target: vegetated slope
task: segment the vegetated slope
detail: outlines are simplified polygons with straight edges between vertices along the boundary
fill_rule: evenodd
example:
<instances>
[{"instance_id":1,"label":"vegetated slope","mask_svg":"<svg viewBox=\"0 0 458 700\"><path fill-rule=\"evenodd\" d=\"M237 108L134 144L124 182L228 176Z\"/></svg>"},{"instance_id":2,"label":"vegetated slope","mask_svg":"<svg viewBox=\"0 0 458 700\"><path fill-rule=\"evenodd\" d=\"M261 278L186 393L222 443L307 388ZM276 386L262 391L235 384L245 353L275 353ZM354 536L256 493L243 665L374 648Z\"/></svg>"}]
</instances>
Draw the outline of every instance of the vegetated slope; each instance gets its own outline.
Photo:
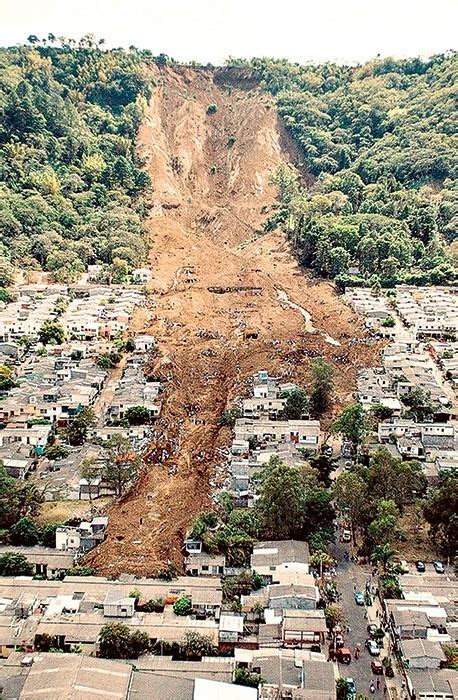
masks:
<instances>
[{"instance_id":1,"label":"vegetated slope","mask_svg":"<svg viewBox=\"0 0 458 700\"><path fill-rule=\"evenodd\" d=\"M56 281L66 283L76 281L88 264L101 263L105 265L105 277L118 282L125 281L132 266L144 257L142 221L144 210L141 196L150 179L140 168L135 153L135 141L144 103L151 92L143 63L136 52L102 51L90 35L81 39L77 48L64 38L55 46L56 38L51 35L53 45L0 48L0 287L11 285L18 269L24 272L43 269L51 271Z\"/></svg>"},{"instance_id":2,"label":"vegetated slope","mask_svg":"<svg viewBox=\"0 0 458 700\"><path fill-rule=\"evenodd\" d=\"M452 283L456 277L453 260L457 250L458 214L457 164L458 158L457 126L455 103L458 72L458 54L450 52L430 59L376 60L354 67L329 64L300 66L283 60L254 59L250 65L262 79L263 86L273 94L282 119L301 149L304 167L319 178L312 189L303 190L282 172L283 206L271 216L270 226L281 225L290 234L301 262L324 276L337 277L340 285L381 283L389 287L397 283L426 284Z\"/></svg>"},{"instance_id":3,"label":"vegetated slope","mask_svg":"<svg viewBox=\"0 0 458 700\"><path fill-rule=\"evenodd\" d=\"M157 83L139 137L139 152L154 183L149 223L150 263L154 274L152 304L156 321L146 329L157 337L160 354L150 372L165 381L165 401L147 459L147 465L133 491L111 509L107 540L86 558L90 564L103 574L154 574L170 561L181 567L181 546L187 528L198 512L208 505L211 488L223 478L224 451L230 439L229 430L220 428L217 419L233 398L246 393L248 380L256 370L265 369L275 375L306 383L309 357L323 355L336 365L336 401L348 400L354 387L357 368L375 362L379 347L365 338L360 320L341 301L330 283L307 279L297 264L282 233L257 234L265 217L265 208L275 203L276 191L269 178L284 159L294 160L297 153L281 127L270 97L262 94L243 71L212 71L165 67L154 72ZM207 107L213 103L218 108L212 113Z\"/></svg>"}]
</instances>

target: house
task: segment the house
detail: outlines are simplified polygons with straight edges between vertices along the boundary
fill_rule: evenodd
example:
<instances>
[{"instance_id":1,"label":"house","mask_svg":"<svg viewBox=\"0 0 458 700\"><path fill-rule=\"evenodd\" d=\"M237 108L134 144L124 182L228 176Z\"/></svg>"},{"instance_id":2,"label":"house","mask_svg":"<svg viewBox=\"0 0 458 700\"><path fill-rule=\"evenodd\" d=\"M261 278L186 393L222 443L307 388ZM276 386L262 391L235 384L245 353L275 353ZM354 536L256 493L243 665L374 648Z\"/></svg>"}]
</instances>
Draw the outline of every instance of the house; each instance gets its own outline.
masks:
<instances>
[{"instance_id":1,"label":"house","mask_svg":"<svg viewBox=\"0 0 458 700\"><path fill-rule=\"evenodd\" d=\"M69 526L64 526L56 528L56 549L63 550L79 550L83 552L90 550L99 543L103 541L108 521L108 517L98 517L89 522L81 522L79 526L75 527Z\"/></svg>"},{"instance_id":2,"label":"house","mask_svg":"<svg viewBox=\"0 0 458 700\"><path fill-rule=\"evenodd\" d=\"M155 345L156 340L154 336L146 334L142 334L135 336L135 344L136 352L141 352L146 353L150 351Z\"/></svg>"},{"instance_id":3,"label":"house","mask_svg":"<svg viewBox=\"0 0 458 700\"><path fill-rule=\"evenodd\" d=\"M299 446L309 448L315 451L318 449L320 437L320 422L315 420L308 420L271 421L262 418L257 420L241 418L236 420L234 429L236 440L248 440L254 437L259 443L270 442L291 442Z\"/></svg>"},{"instance_id":4,"label":"house","mask_svg":"<svg viewBox=\"0 0 458 700\"><path fill-rule=\"evenodd\" d=\"M446 661L446 657L439 643L417 638L413 639L404 639L401 643L401 650L404 663L408 669L439 669Z\"/></svg>"},{"instance_id":5,"label":"house","mask_svg":"<svg viewBox=\"0 0 458 700\"><path fill-rule=\"evenodd\" d=\"M136 600L134 597L124 596L115 589L112 589L107 591L103 605L103 613L105 617L114 617L131 618L134 613Z\"/></svg>"},{"instance_id":6,"label":"house","mask_svg":"<svg viewBox=\"0 0 458 700\"><path fill-rule=\"evenodd\" d=\"M219 642L225 644L229 643L234 644L238 642L243 637L244 625L244 615L240 615L235 613L222 613L219 620Z\"/></svg>"},{"instance_id":7,"label":"house","mask_svg":"<svg viewBox=\"0 0 458 700\"><path fill-rule=\"evenodd\" d=\"M6 663L8 680L1 696L8 700L13 697L19 700L30 700L34 698L72 700L92 697L107 700L114 698L126 699L133 670L131 665L123 661L115 661L84 656L80 654L30 653L16 652L9 657Z\"/></svg>"},{"instance_id":8,"label":"house","mask_svg":"<svg viewBox=\"0 0 458 700\"><path fill-rule=\"evenodd\" d=\"M407 687L410 695L418 700L457 700L458 696L458 675L456 671L451 669L433 670L428 669L422 670L417 669L413 670L409 669L406 674Z\"/></svg>"},{"instance_id":9,"label":"house","mask_svg":"<svg viewBox=\"0 0 458 700\"><path fill-rule=\"evenodd\" d=\"M225 565L225 557L222 555L210 555L206 553L201 553L188 556L185 561L185 574L192 576L220 576L223 574Z\"/></svg>"},{"instance_id":10,"label":"house","mask_svg":"<svg viewBox=\"0 0 458 700\"><path fill-rule=\"evenodd\" d=\"M391 612L391 617L393 629L396 638L401 639L412 639L427 638L427 631L430 625L428 615L422 610L418 610L411 608L399 607Z\"/></svg>"},{"instance_id":11,"label":"house","mask_svg":"<svg viewBox=\"0 0 458 700\"><path fill-rule=\"evenodd\" d=\"M74 552L63 552L50 547L38 546L29 547L23 546L0 545L0 555L11 552L22 554L34 568L34 574L40 576L47 578L56 578L74 566Z\"/></svg>"},{"instance_id":12,"label":"house","mask_svg":"<svg viewBox=\"0 0 458 700\"><path fill-rule=\"evenodd\" d=\"M306 648L313 644L317 644L321 645L325 643L327 632L326 623L323 610L285 609L282 615L281 633L284 646L298 648Z\"/></svg>"},{"instance_id":13,"label":"house","mask_svg":"<svg viewBox=\"0 0 458 700\"><path fill-rule=\"evenodd\" d=\"M308 544L305 542L294 540L283 540L279 541L266 541L258 543L254 546L250 561L250 567L263 577L267 582L274 583L279 581L279 575L281 572L292 571L305 574L309 574L309 566L310 554Z\"/></svg>"},{"instance_id":14,"label":"house","mask_svg":"<svg viewBox=\"0 0 458 700\"><path fill-rule=\"evenodd\" d=\"M299 584L275 584L268 587L269 602L268 604L270 608L288 609L296 609L315 610L319 599L319 593L318 589L315 585Z\"/></svg>"},{"instance_id":15,"label":"house","mask_svg":"<svg viewBox=\"0 0 458 700\"><path fill-rule=\"evenodd\" d=\"M135 284L146 284L151 281L152 277L152 271L148 268L136 268L131 272L132 280Z\"/></svg>"}]
</instances>

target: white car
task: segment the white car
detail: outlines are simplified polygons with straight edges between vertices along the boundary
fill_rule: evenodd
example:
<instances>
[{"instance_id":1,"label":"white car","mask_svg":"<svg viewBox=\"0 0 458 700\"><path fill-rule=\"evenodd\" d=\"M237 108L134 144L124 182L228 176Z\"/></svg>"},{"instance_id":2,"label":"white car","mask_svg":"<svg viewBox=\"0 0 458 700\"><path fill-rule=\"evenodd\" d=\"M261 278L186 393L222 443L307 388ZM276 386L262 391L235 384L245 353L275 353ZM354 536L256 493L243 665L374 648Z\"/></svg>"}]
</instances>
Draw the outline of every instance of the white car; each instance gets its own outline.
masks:
<instances>
[{"instance_id":1,"label":"white car","mask_svg":"<svg viewBox=\"0 0 458 700\"><path fill-rule=\"evenodd\" d=\"M343 530L342 535L342 542L351 542L351 534L350 530Z\"/></svg>"}]
</instances>

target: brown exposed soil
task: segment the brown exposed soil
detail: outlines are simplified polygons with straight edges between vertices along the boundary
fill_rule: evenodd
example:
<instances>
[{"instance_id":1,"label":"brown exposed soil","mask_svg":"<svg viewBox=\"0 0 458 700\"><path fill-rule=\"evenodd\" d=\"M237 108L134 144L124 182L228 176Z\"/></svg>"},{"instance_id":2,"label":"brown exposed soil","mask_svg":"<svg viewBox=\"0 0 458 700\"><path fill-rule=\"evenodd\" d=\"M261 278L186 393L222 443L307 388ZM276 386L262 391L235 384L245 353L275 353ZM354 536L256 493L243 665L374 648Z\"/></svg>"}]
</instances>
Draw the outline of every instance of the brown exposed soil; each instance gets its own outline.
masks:
<instances>
[{"instance_id":1,"label":"brown exposed soil","mask_svg":"<svg viewBox=\"0 0 458 700\"><path fill-rule=\"evenodd\" d=\"M111 508L107 540L87 557L100 573L111 575L127 572L151 576L170 561L182 568L181 545L187 529L198 512L209 505L211 489L220 477L230 433L218 427L218 417L235 397L246 394L250 377L259 369L306 385L310 357L323 355L337 367L335 407L351 398L357 368L374 363L379 347L366 338L359 318L342 302L331 283L309 279L298 266L282 233L260 234L266 211L275 201L276 191L269 179L281 161L298 162L298 154L282 128L271 101L246 76L221 69L216 71L165 68L156 71L157 84L139 135L139 152L153 181L149 223L150 263L153 275L151 302L153 321L142 328L156 336L161 354L151 371L165 382L164 404L155 439L146 458L147 465L133 491ZM217 104L216 113L207 113L208 104ZM290 303L301 306L308 318Z\"/></svg>"}]
</instances>

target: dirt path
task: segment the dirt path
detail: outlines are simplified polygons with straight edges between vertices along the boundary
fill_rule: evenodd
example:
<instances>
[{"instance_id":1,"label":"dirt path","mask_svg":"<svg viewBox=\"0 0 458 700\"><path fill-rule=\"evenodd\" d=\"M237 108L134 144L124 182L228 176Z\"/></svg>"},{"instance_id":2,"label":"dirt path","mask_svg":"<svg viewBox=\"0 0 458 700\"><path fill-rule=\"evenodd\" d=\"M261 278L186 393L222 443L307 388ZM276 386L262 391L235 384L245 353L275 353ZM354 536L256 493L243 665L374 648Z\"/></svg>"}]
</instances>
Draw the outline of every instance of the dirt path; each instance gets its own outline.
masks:
<instances>
[{"instance_id":1,"label":"dirt path","mask_svg":"<svg viewBox=\"0 0 458 700\"><path fill-rule=\"evenodd\" d=\"M310 357L322 355L337 366L336 404L349 400L354 389L356 369L375 361L378 348L366 340L360 319L343 304L330 283L307 279L299 268L282 234L259 235L268 208L275 200L276 192L269 179L281 160L296 160L295 148L286 137L269 97L259 92L246 76L232 72L166 68L156 72L157 85L139 136L139 152L151 176L153 187L149 225L154 297L154 323L143 328L157 336L161 356L151 371L165 380L166 390L163 411L144 471L134 490L111 510L107 540L89 556L89 562L103 574L154 574L170 560L181 567L181 542L196 513L209 505L209 494L222 475L222 450L231 439L228 430L218 428L218 417L234 397L246 394L249 377L259 368L306 385ZM216 113L206 114L209 104L217 104ZM169 476L169 466L177 467L176 476Z\"/></svg>"}]
</instances>

